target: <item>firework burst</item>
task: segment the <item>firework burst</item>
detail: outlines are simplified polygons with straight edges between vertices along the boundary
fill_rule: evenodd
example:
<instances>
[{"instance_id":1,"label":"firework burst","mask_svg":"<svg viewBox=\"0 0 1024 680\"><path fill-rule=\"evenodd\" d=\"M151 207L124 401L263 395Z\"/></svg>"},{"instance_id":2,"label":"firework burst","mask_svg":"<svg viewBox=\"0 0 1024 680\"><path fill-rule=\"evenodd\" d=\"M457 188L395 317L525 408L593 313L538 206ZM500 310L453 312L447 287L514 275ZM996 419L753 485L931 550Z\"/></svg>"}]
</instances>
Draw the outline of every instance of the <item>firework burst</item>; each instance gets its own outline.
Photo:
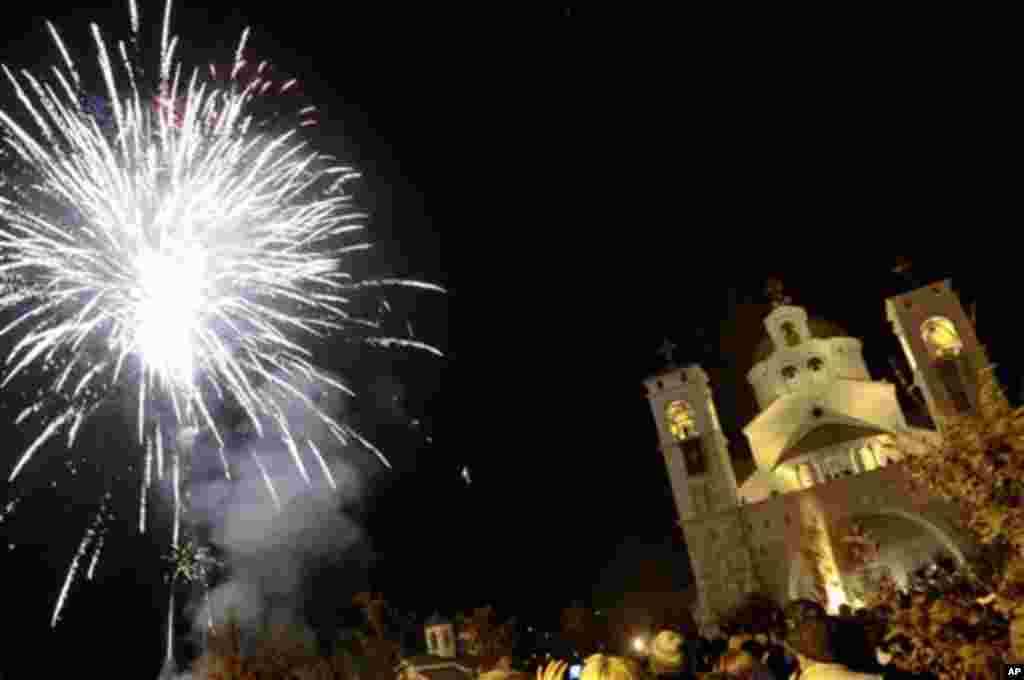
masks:
<instances>
[{"instance_id":1,"label":"firework burst","mask_svg":"<svg viewBox=\"0 0 1024 680\"><path fill-rule=\"evenodd\" d=\"M26 409L19 421L45 411L44 402L59 402L64 407L41 423L41 434L18 459L9 477L13 480L45 442L65 431L71 445L84 419L113 386L130 386L136 392L139 442L161 449L171 430L182 424L203 426L223 448L223 439L213 413L227 401L238 406L261 436L266 423L286 423L275 392L301 402L321 418L338 440L367 442L293 386L298 378L349 392L347 387L316 367L304 343L315 336L373 329L373 322L353 316L345 309L351 294L370 283L355 280L344 266L368 245L350 240L363 226L343 185L357 172L307 148L292 129L274 135L254 130L246 108L261 87L256 79L247 88L219 88L203 81L198 70L186 79L172 58L174 45L165 22L156 95L180 103L174 111L152 106L123 43L119 47L124 69L116 69L98 27L92 26L113 120L112 135L81 107L79 72L52 25L50 30L65 60L52 84L3 68L33 126L0 111L6 144L32 178L0 198L2 274L21 283L0 301L17 312L0 335L17 334L3 386L24 371L59 363L40 401ZM362 338L368 343L434 348L398 338ZM429 284L390 279L382 283L439 289ZM153 415L165 410L174 415L170 428Z\"/></svg>"},{"instance_id":2,"label":"firework burst","mask_svg":"<svg viewBox=\"0 0 1024 680\"><path fill-rule=\"evenodd\" d=\"M308 147L298 134L308 115L282 130L263 124L251 108L254 98L269 92L266 77L223 79L200 68L187 74L175 55L176 38L170 36L171 0L164 11L158 73L147 76L138 55L139 14L134 0L129 0L132 39L111 49L95 23L91 28L105 91L100 95L86 91L78 68L53 25L47 25L62 59L46 79L2 66L21 108L0 112L0 150L6 170L0 177L0 310L7 313L0 335L12 339L2 387L26 372L32 375L35 396L15 421L37 427L38 434L13 464L8 481L14 481L43 446L61 436L71 448L82 426L104 402L131 397L142 457L139 529L145 530L146 488L166 474L173 480L176 510L173 549L178 557L182 458L193 450L181 442L181 433L205 432L217 443L225 476L231 477L218 412L237 409L256 434L282 437L306 483L313 484L309 470L319 470L333 488L334 480L317 444L289 428L285 404L301 404L343 445L354 441L388 462L371 442L323 408L304 386L354 393L314 363L309 343L330 334L378 346L440 351L418 340L377 336L379 324L352 311L351 299L368 289L397 285L441 292L434 284L400 279L361 280L351 270L368 245L358 239L365 216L355 209L346 185L358 172ZM53 617L55 623L78 565L98 533L93 527L75 556ZM238 47L232 77L244 70L245 31ZM271 480L264 474L270 496L278 502ZM307 467L302 458L312 456L319 465ZM104 542L100 536L90 574Z\"/></svg>"}]
</instances>

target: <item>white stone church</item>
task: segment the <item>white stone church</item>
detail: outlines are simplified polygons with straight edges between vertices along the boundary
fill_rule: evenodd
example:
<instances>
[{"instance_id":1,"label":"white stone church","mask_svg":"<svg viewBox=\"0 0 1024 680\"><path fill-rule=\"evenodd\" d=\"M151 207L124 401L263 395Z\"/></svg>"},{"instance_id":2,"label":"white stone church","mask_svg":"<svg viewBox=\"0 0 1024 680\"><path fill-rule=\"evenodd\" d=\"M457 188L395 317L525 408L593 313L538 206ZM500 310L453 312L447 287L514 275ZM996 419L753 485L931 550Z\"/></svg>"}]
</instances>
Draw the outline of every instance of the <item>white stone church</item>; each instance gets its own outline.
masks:
<instances>
[{"instance_id":1,"label":"white stone church","mask_svg":"<svg viewBox=\"0 0 1024 680\"><path fill-rule=\"evenodd\" d=\"M645 381L698 592L695 618L701 626L713 623L754 591L764 592L780 602L814 594L812 568L795 549L809 512L819 519L827 541L835 541L854 521L882 543L877 569L885 567L899 580L940 553L961 561L974 546L955 524L955 508L939 501L911 498L896 453L883 445L895 435L910 434L938 437L937 431L909 427L892 382L872 380L858 339L834 335L835 325L809 317L805 308L780 303L763 321L767 335L746 378L757 400L758 414L743 428L756 468L741 484L737 483L733 457L719 421L707 374L700 366L670 366ZM949 415L974 409L977 396L977 371L989 362L948 280L885 300L885 308L933 421L940 430ZM857 584L871 580L871 573L848 573L840 562L837 581L827 589L832 610L844 602L857 605Z\"/></svg>"}]
</instances>

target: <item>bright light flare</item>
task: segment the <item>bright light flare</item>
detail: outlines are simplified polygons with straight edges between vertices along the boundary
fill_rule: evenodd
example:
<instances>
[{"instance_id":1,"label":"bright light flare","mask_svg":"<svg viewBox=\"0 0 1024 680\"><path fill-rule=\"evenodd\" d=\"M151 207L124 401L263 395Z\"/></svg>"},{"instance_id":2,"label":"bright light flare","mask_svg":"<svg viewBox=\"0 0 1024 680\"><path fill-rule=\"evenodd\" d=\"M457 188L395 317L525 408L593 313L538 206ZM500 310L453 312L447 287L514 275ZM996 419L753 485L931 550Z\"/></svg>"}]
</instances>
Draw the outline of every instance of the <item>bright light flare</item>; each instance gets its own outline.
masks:
<instances>
[{"instance_id":1,"label":"bright light flare","mask_svg":"<svg viewBox=\"0 0 1024 680\"><path fill-rule=\"evenodd\" d=\"M195 346L192 340L200 331L206 283L205 255L197 248L177 254L153 251L142 253L138 263L140 284L136 323L139 348L147 363L155 368L159 374L167 376L181 384L192 384Z\"/></svg>"}]
</instances>

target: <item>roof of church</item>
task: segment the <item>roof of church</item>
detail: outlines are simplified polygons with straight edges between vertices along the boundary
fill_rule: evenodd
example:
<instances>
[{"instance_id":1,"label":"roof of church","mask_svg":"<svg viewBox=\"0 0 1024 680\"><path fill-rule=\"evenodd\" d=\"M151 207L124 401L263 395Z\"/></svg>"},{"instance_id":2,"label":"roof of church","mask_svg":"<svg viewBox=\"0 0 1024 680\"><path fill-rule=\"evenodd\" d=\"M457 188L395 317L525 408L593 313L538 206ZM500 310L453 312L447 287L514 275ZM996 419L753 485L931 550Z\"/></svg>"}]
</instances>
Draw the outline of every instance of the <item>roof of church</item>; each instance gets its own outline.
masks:
<instances>
[{"instance_id":1,"label":"roof of church","mask_svg":"<svg viewBox=\"0 0 1024 680\"><path fill-rule=\"evenodd\" d=\"M826 423L812 430L805 435L794 445L785 450L777 462L781 463L793 458L824 448L847 441L851 441L867 437L886 433L881 429L861 427L842 423Z\"/></svg>"},{"instance_id":2,"label":"roof of church","mask_svg":"<svg viewBox=\"0 0 1024 680\"><path fill-rule=\"evenodd\" d=\"M849 337L845 330L837 324L826 319L811 316L808 320L808 327L814 339L826 339L836 337ZM772 339L764 332L762 338L756 346L750 366L753 366L767 359L773 352L775 348Z\"/></svg>"}]
</instances>

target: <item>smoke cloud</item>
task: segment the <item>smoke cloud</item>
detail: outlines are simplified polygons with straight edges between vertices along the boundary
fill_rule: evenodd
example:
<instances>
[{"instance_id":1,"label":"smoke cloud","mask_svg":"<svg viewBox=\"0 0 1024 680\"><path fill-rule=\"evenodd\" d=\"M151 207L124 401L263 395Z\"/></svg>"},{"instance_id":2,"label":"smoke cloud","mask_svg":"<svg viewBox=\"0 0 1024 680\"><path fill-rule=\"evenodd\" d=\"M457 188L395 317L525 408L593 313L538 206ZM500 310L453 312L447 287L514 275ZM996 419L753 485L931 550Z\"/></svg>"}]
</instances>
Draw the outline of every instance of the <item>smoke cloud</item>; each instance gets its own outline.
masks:
<instances>
[{"instance_id":1,"label":"smoke cloud","mask_svg":"<svg viewBox=\"0 0 1024 680\"><path fill-rule=\"evenodd\" d=\"M226 562L226 569L208 596L192 603L193 632L200 638L210 620L222 622L231 611L244 631L275 624L305 625L302 593L304 581L318 565L356 560L352 550L358 546L360 560L365 559L366 536L361 528L343 509L357 502L364 495L366 475L359 470L326 425L298 397L275 393L276 401L286 415L310 483L303 477L287 444L277 435L281 428L270 422L262 423L265 437L243 436L230 453L233 480L225 480L222 474L194 475L190 489L190 511L193 521L206 526L210 540ZM308 383L300 388L329 415L343 420L346 405L340 392ZM329 477L304 441L313 441L328 465ZM196 451L196 459L218 460L218 453ZM267 485L268 476L280 505L279 510ZM324 595L344 598L346 594L340 589ZM349 601L338 601L337 609L348 605Z\"/></svg>"}]
</instances>

